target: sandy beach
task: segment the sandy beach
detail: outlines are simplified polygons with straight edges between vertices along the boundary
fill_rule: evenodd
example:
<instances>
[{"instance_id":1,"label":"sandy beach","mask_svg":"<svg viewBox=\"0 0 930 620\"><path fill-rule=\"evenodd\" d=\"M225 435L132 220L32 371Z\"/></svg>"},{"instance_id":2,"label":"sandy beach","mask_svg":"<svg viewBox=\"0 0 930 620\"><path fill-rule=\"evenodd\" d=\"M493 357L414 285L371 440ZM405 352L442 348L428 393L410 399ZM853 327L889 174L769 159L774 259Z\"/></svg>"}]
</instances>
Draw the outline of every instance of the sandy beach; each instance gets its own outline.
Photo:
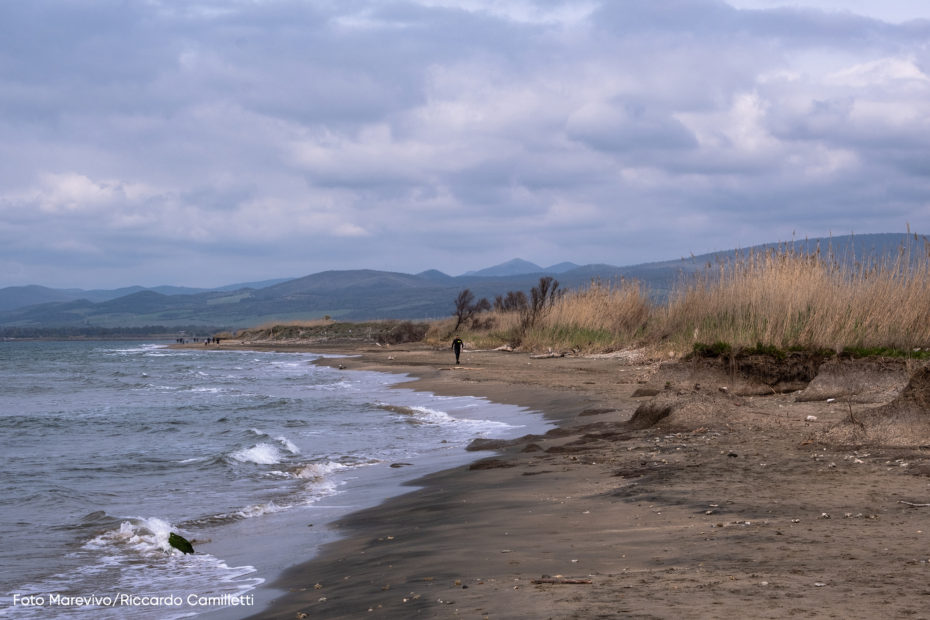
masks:
<instances>
[{"instance_id":1,"label":"sandy beach","mask_svg":"<svg viewBox=\"0 0 930 620\"><path fill-rule=\"evenodd\" d=\"M829 618L929 617L930 575L930 454L921 398L908 383L922 368L903 361L787 360L777 372L763 362L727 367L716 361L646 361L633 352L610 357L535 358L523 353L466 350L457 368L450 353L418 345L330 347L277 344L276 349L348 353L354 357L322 359L329 366L409 374L405 387L446 395L474 395L539 411L558 425L546 435L475 446L476 463L424 477L406 494L337 522L341 537L309 562L289 569L275 585L288 592L254 618L628 618Z\"/></svg>"}]
</instances>

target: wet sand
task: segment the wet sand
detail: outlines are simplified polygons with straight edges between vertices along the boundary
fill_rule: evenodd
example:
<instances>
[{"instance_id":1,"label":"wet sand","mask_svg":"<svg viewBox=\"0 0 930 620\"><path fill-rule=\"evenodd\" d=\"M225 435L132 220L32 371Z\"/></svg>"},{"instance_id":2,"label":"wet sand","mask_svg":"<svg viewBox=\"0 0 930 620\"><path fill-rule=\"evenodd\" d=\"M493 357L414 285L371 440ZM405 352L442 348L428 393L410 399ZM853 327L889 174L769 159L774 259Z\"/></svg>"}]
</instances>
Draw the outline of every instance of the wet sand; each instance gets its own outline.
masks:
<instances>
[{"instance_id":1,"label":"wet sand","mask_svg":"<svg viewBox=\"0 0 930 620\"><path fill-rule=\"evenodd\" d=\"M823 431L889 401L903 388L900 368L854 398L830 399L822 384L815 400L805 400L799 390L756 389L740 378L682 362L645 362L634 357L535 359L520 353L466 351L458 368L451 353L418 346L383 347L330 347L357 357L321 359L327 365L410 374L413 381L402 386L447 395L474 395L538 410L559 424L552 432L476 453L476 463L424 477L407 494L338 521L343 538L325 547L317 558L287 570L274 586L288 592L254 618L620 618L817 618L930 617L930 505L930 450L921 447L841 446L823 443ZM275 349L326 352L326 347L275 345Z\"/></svg>"}]
</instances>

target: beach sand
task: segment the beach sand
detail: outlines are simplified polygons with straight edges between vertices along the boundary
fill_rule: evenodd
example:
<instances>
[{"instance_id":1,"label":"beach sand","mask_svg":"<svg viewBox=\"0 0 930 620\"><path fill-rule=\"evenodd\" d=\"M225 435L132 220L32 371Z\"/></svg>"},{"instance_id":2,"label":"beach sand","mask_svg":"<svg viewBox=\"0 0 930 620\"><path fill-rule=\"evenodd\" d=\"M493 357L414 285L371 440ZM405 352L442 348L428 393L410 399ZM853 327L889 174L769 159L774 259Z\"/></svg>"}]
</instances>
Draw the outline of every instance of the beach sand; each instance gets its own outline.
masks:
<instances>
[{"instance_id":1,"label":"beach sand","mask_svg":"<svg viewBox=\"0 0 930 620\"><path fill-rule=\"evenodd\" d=\"M342 536L307 563L288 569L275 585L287 592L254 618L786 618L930 617L930 505L930 450L918 446L844 446L823 442L827 429L853 425L900 394L914 368L897 362L867 368L836 366L822 376L762 383L741 371L682 361L644 362L635 355L597 359L578 357L535 359L524 353L466 350L458 368L450 351L436 351L420 346L330 348L356 357L321 359L327 365L410 374L406 387L446 395L472 395L538 410L559 425L550 433L475 453L476 463L424 477L406 494L344 518L336 524ZM304 348L325 353L321 345Z\"/></svg>"}]
</instances>

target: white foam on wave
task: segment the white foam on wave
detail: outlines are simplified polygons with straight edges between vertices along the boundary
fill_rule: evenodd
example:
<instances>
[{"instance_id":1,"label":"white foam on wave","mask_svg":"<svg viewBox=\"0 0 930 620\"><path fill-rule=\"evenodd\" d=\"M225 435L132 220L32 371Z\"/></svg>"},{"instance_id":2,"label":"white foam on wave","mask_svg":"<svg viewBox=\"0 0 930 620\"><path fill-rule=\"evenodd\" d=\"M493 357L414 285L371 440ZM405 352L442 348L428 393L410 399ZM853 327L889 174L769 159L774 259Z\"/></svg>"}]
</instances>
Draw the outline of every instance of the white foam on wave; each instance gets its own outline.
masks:
<instances>
[{"instance_id":1,"label":"white foam on wave","mask_svg":"<svg viewBox=\"0 0 930 620\"><path fill-rule=\"evenodd\" d=\"M299 448L292 442L284 436L279 436L274 439L281 444L286 450L292 454L299 454L300 452Z\"/></svg>"},{"instance_id":2,"label":"white foam on wave","mask_svg":"<svg viewBox=\"0 0 930 620\"><path fill-rule=\"evenodd\" d=\"M138 346L126 348L106 349L108 353L124 354L131 353L150 353L162 351L169 351L168 345L160 344L154 344L151 343L147 344L142 344Z\"/></svg>"},{"instance_id":3,"label":"white foam on wave","mask_svg":"<svg viewBox=\"0 0 930 620\"><path fill-rule=\"evenodd\" d=\"M301 364L294 362L287 362L285 363L276 363L271 365L275 367L288 369L299 368L301 367Z\"/></svg>"},{"instance_id":4,"label":"white foam on wave","mask_svg":"<svg viewBox=\"0 0 930 620\"><path fill-rule=\"evenodd\" d=\"M321 391L325 392L336 391L343 391L353 387L353 383L346 380L340 380L332 383L323 383L312 385L307 385L304 389L312 391Z\"/></svg>"},{"instance_id":5,"label":"white foam on wave","mask_svg":"<svg viewBox=\"0 0 930 620\"><path fill-rule=\"evenodd\" d=\"M517 427L507 423L493 420L473 418L464 418L456 417L444 411L420 405L405 407L398 407L381 403L382 407L392 411L402 410L413 416L418 423L442 426L453 426L471 432L483 433L513 428Z\"/></svg>"},{"instance_id":6,"label":"white foam on wave","mask_svg":"<svg viewBox=\"0 0 930 620\"><path fill-rule=\"evenodd\" d=\"M458 420L444 411L433 409L423 406L413 406L409 408L417 417L420 421L440 425L451 424L455 424Z\"/></svg>"},{"instance_id":7,"label":"white foam on wave","mask_svg":"<svg viewBox=\"0 0 930 620\"><path fill-rule=\"evenodd\" d=\"M262 516L268 514L272 514L286 510L291 506L276 504L273 500L265 503L250 505L234 513L234 515L243 518L253 518Z\"/></svg>"},{"instance_id":8,"label":"white foam on wave","mask_svg":"<svg viewBox=\"0 0 930 620\"><path fill-rule=\"evenodd\" d=\"M330 461L324 462L302 464L291 471L290 475L296 478L315 481L319 481L336 472L350 469L350 466Z\"/></svg>"},{"instance_id":9,"label":"white foam on wave","mask_svg":"<svg viewBox=\"0 0 930 620\"><path fill-rule=\"evenodd\" d=\"M144 386L146 389L162 391L177 391L181 389L176 386L168 385L161 385L149 383Z\"/></svg>"},{"instance_id":10,"label":"white foam on wave","mask_svg":"<svg viewBox=\"0 0 930 620\"><path fill-rule=\"evenodd\" d=\"M284 511L294 508L311 504L326 496L336 493L339 483L332 479L331 474L353 468L352 466L330 461L310 463L302 464L286 471L274 470L267 473L277 476L305 481L303 492L288 497L261 503L248 505L234 512L217 515L216 519L241 518L253 518Z\"/></svg>"},{"instance_id":11,"label":"white foam on wave","mask_svg":"<svg viewBox=\"0 0 930 620\"><path fill-rule=\"evenodd\" d=\"M148 555L155 553L181 554L181 552L169 545L168 540L172 527L170 523L161 519L154 517L150 518L141 518L122 522L119 529L108 531L92 539L83 546L87 549L103 549L109 547L120 547L130 549L142 555Z\"/></svg>"},{"instance_id":12,"label":"white foam on wave","mask_svg":"<svg viewBox=\"0 0 930 620\"><path fill-rule=\"evenodd\" d=\"M300 454L300 450L295 443L283 435L279 435L273 438L280 446L292 454ZM249 432L258 437L266 437L271 438L271 434L257 428L250 428ZM243 451L241 450L234 454L232 458L236 458L235 454L239 454ZM248 450L251 450L258 446L254 446ZM270 444L264 444L265 445L272 445ZM270 464L274 463L265 463Z\"/></svg>"},{"instance_id":13,"label":"white foam on wave","mask_svg":"<svg viewBox=\"0 0 930 620\"><path fill-rule=\"evenodd\" d=\"M176 462L179 464L186 464L206 462L211 460L211 457L194 457L185 459Z\"/></svg>"},{"instance_id":14,"label":"white foam on wave","mask_svg":"<svg viewBox=\"0 0 930 620\"><path fill-rule=\"evenodd\" d=\"M283 458L281 451L278 447L272 444L263 442L248 448L241 449L230 454L230 458L239 462L246 463L252 463L262 465L272 465L280 463Z\"/></svg>"},{"instance_id":15,"label":"white foam on wave","mask_svg":"<svg viewBox=\"0 0 930 620\"><path fill-rule=\"evenodd\" d=\"M34 593L71 592L143 593L147 596L168 596L183 592L195 592L200 596L243 595L266 581L253 575L257 569L248 565L232 567L213 555L199 551L192 555L186 555L168 545L168 537L173 528L168 521L155 517L139 517L124 520L118 528L103 533L86 542L80 549L69 555L80 563L74 568L18 587L17 591ZM95 618L118 620L128 617L126 608L89 605L55 608L55 617ZM191 616L204 611L187 605L168 608L158 605L133 607L131 617L147 620L164 620ZM15 617L32 619L48 617L48 608L19 607Z\"/></svg>"}]
</instances>

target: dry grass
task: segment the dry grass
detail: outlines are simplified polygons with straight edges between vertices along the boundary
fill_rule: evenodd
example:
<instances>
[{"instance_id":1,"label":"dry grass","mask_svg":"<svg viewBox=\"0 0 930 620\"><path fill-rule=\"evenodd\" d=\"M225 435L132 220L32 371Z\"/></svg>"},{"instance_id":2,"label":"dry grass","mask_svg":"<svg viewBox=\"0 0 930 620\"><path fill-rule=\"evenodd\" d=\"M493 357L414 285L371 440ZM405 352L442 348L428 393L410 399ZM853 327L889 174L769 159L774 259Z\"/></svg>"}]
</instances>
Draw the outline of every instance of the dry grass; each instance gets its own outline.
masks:
<instances>
[{"instance_id":1,"label":"dry grass","mask_svg":"<svg viewBox=\"0 0 930 620\"><path fill-rule=\"evenodd\" d=\"M631 281L614 285L598 283L561 295L534 326L522 330L518 312L491 312L482 314L476 323L459 332L472 347L489 348L510 342L528 350L576 350L586 352L608 351L631 347L645 347L686 354L697 343L726 343L735 349L761 346L782 349L893 349L901 351L930 347L930 257L925 244L913 244L888 261L859 263L851 257L837 257L827 252L802 253L786 247L758 253L737 253L729 260L681 283L665 303L651 305L641 285ZM438 321L430 331L432 342L440 342L451 336L451 326Z\"/></svg>"},{"instance_id":2,"label":"dry grass","mask_svg":"<svg viewBox=\"0 0 930 620\"><path fill-rule=\"evenodd\" d=\"M257 326L251 329L260 330L271 330L277 327L300 328L317 328L323 326L330 325L335 322L329 318L320 318L309 320L297 320L281 322L282 321L272 321Z\"/></svg>"},{"instance_id":3,"label":"dry grass","mask_svg":"<svg viewBox=\"0 0 930 620\"><path fill-rule=\"evenodd\" d=\"M917 256L905 247L894 260L868 264L857 264L828 255L798 253L785 249L741 256L680 287L665 307L655 309L652 336L672 340L679 348L697 342L727 342L736 348L760 344L782 348L813 348L817 349L872 348L907 349L926 346L930 341L930 260L924 252Z\"/></svg>"},{"instance_id":4,"label":"dry grass","mask_svg":"<svg viewBox=\"0 0 930 620\"><path fill-rule=\"evenodd\" d=\"M546 308L533 326L526 328L519 312L491 311L483 314L473 323L458 332L472 348L493 348L507 344L520 346L529 350L564 350L571 349L589 352L616 350L643 336L651 310L648 300L641 286L634 282L624 282L618 285L611 285L594 282L589 287L569 292L557 297L551 306ZM441 344L451 338L454 320L435 321L426 339L432 344Z\"/></svg>"},{"instance_id":5,"label":"dry grass","mask_svg":"<svg viewBox=\"0 0 930 620\"><path fill-rule=\"evenodd\" d=\"M621 348L643 337L651 311L650 303L641 285L636 282L622 282L616 285L595 282L586 288L569 292L559 297L538 323L523 335L521 345L530 348L576 349L588 352L601 352Z\"/></svg>"}]
</instances>

